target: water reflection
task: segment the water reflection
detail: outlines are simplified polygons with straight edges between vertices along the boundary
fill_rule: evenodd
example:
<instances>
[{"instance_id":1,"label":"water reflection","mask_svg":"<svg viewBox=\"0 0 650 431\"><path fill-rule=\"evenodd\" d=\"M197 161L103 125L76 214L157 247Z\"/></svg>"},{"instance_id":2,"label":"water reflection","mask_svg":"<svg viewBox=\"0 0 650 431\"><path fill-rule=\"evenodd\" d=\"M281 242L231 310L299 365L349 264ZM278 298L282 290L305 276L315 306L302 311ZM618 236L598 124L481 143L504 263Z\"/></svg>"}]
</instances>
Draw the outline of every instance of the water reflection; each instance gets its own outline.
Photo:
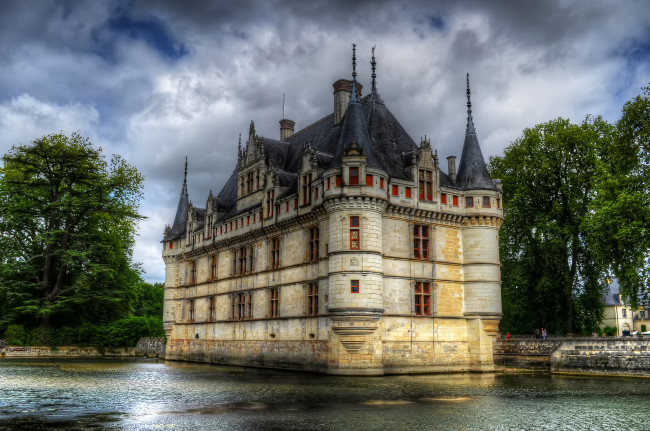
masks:
<instances>
[{"instance_id":1,"label":"water reflection","mask_svg":"<svg viewBox=\"0 0 650 431\"><path fill-rule=\"evenodd\" d=\"M520 375L478 374L372 377L361 378L324 376L314 374L146 360L107 360L61 361L58 367L46 360L0 360L0 429L224 429L270 430L275 429L357 429L532 430L562 429L587 430L612 428L625 429L649 429L650 379L557 377L539 374Z\"/></svg>"}]
</instances>

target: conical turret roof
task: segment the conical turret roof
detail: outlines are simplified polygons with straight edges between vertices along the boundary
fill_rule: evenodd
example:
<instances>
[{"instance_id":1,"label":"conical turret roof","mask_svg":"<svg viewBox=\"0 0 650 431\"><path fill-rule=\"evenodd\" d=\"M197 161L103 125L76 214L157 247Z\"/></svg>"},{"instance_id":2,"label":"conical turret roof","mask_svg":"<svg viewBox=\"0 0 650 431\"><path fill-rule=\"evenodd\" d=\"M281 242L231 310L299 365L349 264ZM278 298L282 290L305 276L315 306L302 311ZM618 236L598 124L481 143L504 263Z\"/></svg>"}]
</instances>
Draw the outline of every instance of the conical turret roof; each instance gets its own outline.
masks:
<instances>
[{"instance_id":1,"label":"conical turret roof","mask_svg":"<svg viewBox=\"0 0 650 431\"><path fill-rule=\"evenodd\" d=\"M176 239L184 235L186 227L188 210L190 205L189 200L189 196L187 186L187 158L186 156L185 167L184 180L176 214L173 224L165 239L170 240Z\"/></svg>"},{"instance_id":2,"label":"conical turret roof","mask_svg":"<svg viewBox=\"0 0 650 431\"><path fill-rule=\"evenodd\" d=\"M467 74L467 101L468 112L466 133L457 176L456 185L464 190L497 190L489 174L481 151L473 122L471 111L471 96L469 84L469 74Z\"/></svg>"}]
</instances>

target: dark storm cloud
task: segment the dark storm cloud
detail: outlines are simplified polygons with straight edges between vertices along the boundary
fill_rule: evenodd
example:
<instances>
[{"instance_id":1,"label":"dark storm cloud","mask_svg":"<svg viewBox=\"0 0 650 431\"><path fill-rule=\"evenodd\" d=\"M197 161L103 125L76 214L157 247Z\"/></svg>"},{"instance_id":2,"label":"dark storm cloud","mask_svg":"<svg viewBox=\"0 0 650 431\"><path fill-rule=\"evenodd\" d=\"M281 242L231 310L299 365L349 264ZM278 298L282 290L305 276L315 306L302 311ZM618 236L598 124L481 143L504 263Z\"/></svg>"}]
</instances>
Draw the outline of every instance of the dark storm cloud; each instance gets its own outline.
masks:
<instances>
[{"instance_id":1,"label":"dark storm cloud","mask_svg":"<svg viewBox=\"0 0 650 431\"><path fill-rule=\"evenodd\" d=\"M350 44L357 43L359 81L370 90L370 47L377 45L378 85L385 102L416 142L426 133L441 156L460 155L465 123L465 73L471 73L474 117L484 155L497 154L526 127L561 115L579 122L587 113L602 114L614 121L624 101L635 95L650 75L650 10L644 2L496 1L393 1L385 0L341 1L124 1L110 2L48 1L0 1L0 94L0 150L57 130L79 130L110 153L121 153L147 176L142 212L150 219L141 225L135 259L143 262L151 280L163 278L159 241L165 224L172 222L180 190L185 156L189 158L189 192L195 205L204 206L210 188L217 194L235 166L239 133L246 142L250 120L254 120L258 134L278 139L283 93L286 97L285 115L295 121L298 130L332 112L332 81L351 75Z\"/></svg>"}]
</instances>

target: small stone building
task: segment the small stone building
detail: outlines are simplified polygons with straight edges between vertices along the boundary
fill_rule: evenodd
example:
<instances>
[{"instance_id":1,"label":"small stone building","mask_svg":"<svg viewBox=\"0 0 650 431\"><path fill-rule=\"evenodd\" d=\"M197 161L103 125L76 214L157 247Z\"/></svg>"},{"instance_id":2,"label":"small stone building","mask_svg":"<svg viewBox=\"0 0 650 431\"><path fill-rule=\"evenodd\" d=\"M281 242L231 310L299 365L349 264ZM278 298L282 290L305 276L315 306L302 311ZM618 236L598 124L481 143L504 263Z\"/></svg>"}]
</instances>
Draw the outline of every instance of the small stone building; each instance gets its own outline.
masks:
<instances>
[{"instance_id":1,"label":"small stone building","mask_svg":"<svg viewBox=\"0 0 650 431\"><path fill-rule=\"evenodd\" d=\"M440 169L438 156L426 137L416 144L396 119L378 93L373 52L371 91L363 98L357 80L354 54L352 80L340 79L334 83L334 112L297 132L293 120L280 120L280 140L259 136L252 121L244 146L240 138L237 167L216 197L211 192L203 209L191 204L185 180L174 223L165 229L163 257L166 267L164 322L167 338L166 359L307 370L333 374L362 375L463 371L488 371L493 369L492 349L501 316L500 275L498 236L503 219L500 183L489 178L472 119L468 76L467 89L467 124L458 170L453 156L448 157L447 174Z\"/></svg>"}]
</instances>

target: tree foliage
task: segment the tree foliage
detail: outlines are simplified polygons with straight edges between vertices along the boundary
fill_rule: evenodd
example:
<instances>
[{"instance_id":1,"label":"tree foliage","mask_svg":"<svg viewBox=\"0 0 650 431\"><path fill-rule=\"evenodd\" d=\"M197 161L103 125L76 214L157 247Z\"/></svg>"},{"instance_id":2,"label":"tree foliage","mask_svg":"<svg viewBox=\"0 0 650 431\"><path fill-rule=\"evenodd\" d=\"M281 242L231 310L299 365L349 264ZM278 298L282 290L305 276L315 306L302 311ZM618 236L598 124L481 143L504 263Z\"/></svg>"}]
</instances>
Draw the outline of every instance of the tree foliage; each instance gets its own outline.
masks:
<instances>
[{"instance_id":1,"label":"tree foliage","mask_svg":"<svg viewBox=\"0 0 650 431\"><path fill-rule=\"evenodd\" d=\"M4 301L1 325L13 322L42 326L72 324L88 321L103 322L115 320L128 315L134 290L140 280L138 267L131 260L137 221L143 217L137 213L142 194L143 176L116 154L107 163L100 149L95 149L89 141L76 133L68 137L62 134L52 134L36 140L31 144L14 147L4 156L0 174L0 300Z\"/></svg>"},{"instance_id":2,"label":"tree foliage","mask_svg":"<svg viewBox=\"0 0 650 431\"><path fill-rule=\"evenodd\" d=\"M579 125L558 119L525 130L522 136L506 149L503 157L491 157L489 168L493 177L502 179L505 222L500 234L504 318L501 327L511 332L530 333L536 327L545 326L554 332L592 332L602 320L602 297L605 279L618 276L622 294L633 307L650 304L648 295L650 236L650 159L650 89L646 87L643 94L625 104L622 117L614 126L597 117L589 117Z\"/></svg>"},{"instance_id":3,"label":"tree foliage","mask_svg":"<svg viewBox=\"0 0 650 431\"><path fill-rule=\"evenodd\" d=\"M500 234L504 312L503 327L514 332L531 332L536 327L548 327L552 332L591 331L602 318L602 290L600 281L606 269L593 259L594 252L588 242L585 222L589 215L594 194L598 155L613 136L613 127L600 118L589 118L579 125L571 124L568 120L558 119L525 130L522 136L506 149L503 157L491 157L490 167L493 177L502 179L505 222Z\"/></svg>"}]
</instances>

